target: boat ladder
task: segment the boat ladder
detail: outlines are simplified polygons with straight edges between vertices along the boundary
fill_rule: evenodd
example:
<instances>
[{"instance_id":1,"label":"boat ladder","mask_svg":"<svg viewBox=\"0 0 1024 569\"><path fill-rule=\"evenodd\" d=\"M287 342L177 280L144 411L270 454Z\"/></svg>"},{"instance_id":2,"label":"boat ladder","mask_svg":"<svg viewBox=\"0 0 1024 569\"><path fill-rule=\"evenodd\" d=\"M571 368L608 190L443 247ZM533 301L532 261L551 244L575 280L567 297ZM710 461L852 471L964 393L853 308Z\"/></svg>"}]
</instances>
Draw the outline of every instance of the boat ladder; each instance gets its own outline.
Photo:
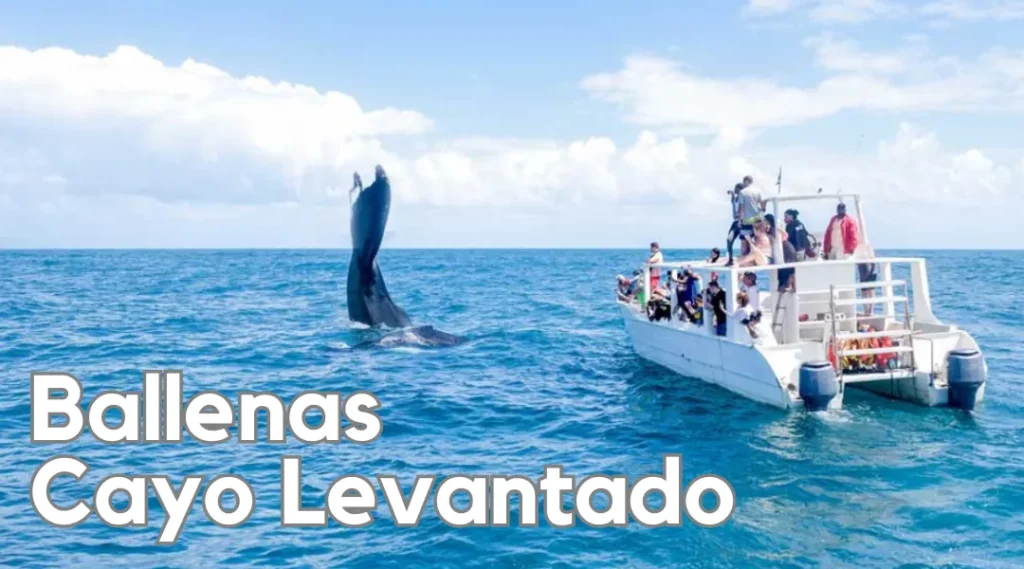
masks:
<instances>
[{"instance_id":1,"label":"boat ladder","mask_svg":"<svg viewBox=\"0 0 1024 569\"><path fill-rule=\"evenodd\" d=\"M906 280L893 280L860 283L845 285L830 285L829 294L829 313L831 324L831 335L826 337L826 345L831 342L837 375L841 384L848 382L856 382L913 377L916 369L911 341L913 334L913 316L909 307L909 296ZM836 310L840 307L894 303L901 302L903 306L903 328L895 330L861 331L857 329L856 322L877 318L875 315L857 315L854 319L854 331L839 331L839 323L846 316ZM893 356L897 366L888 365L886 370L873 373L869 372L859 372L855 374L844 374L843 360L848 357L883 354ZM891 296L880 297L839 298L837 293L841 291L853 291L880 288L893 291ZM889 338L893 345L888 347L874 347L845 349L844 344L850 340L870 340L882 338ZM899 366L900 354L908 354L908 365ZM896 294L898 287L902 287L902 295Z\"/></svg>"}]
</instances>

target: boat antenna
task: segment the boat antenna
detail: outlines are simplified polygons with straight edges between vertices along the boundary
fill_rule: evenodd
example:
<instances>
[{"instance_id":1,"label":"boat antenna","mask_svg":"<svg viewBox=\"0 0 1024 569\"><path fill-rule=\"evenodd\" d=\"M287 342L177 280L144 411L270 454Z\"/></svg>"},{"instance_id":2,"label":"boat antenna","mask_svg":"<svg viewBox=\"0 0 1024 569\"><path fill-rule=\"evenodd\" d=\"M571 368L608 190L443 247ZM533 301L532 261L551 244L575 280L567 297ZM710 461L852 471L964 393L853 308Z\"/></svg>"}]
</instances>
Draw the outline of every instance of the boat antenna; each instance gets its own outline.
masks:
<instances>
[{"instance_id":1,"label":"boat antenna","mask_svg":"<svg viewBox=\"0 0 1024 569\"><path fill-rule=\"evenodd\" d=\"M782 169L780 166L776 184L777 188L777 195L781 195L782 181Z\"/></svg>"}]
</instances>

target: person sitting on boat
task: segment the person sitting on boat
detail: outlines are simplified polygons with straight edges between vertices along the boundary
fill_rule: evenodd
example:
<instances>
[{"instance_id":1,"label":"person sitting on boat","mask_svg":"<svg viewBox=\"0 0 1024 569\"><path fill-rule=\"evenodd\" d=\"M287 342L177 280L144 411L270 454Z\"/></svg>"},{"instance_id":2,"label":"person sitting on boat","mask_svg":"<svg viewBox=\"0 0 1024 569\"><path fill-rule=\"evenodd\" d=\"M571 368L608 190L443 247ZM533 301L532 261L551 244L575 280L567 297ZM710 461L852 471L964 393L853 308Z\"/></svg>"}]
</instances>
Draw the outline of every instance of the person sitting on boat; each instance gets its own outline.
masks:
<instances>
[{"instance_id":1,"label":"person sitting on boat","mask_svg":"<svg viewBox=\"0 0 1024 569\"><path fill-rule=\"evenodd\" d=\"M846 213L846 205L840 202L837 206L836 215L832 218L824 235L823 252L825 259L838 260L850 258L856 250L858 245L858 229L856 221Z\"/></svg>"},{"instance_id":2,"label":"person sitting on boat","mask_svg":"<svg viewBox=\"0 0 1024 569\"><path fill-rule=\"evenodd\" d=\"M790 209L785 212L784 216L785 228L787 236L787 240L791 245L795 251L796 257L796 262L801 262L806 259L808 250L812 250L809 235L803 223L798 218L799 212L794 209Z\"/></svg>"},{"instance_id":3,"label":"person sitting on boat","mask_svg":"<svg viewBox=\"0 0 1024 569\"><path fill-rule=\"evenodd\" d=\"M707 264L719 264L721 260L721 254L719 248L716 247L711 249L711 255L706 261Z\"/></svg>"},{"instance_id":4,"label":"person sitting on boat","mask_svg":"<svg viewBox=\"0 0 1024 569\"><path fill-rule=\"evenodd\" d=\"M788 236L785 230L778 226L774 215L769 213L764 216L764 220L767 225L767 232L769 240L769 247L768 264L775 264L776 260L774 256L775 246L776 243L783 243L788 241Z\"/></svg>"},{"instance_id":5,"label":"person sitting on boat","mask_svg":"<svg viewBox=\"0 0 1024 569\"><path fill-rule=\"evenodd\" d=\"M660 265L663 261L663 256L660 250L659 244L656 242L652 242L650 246L651 253L646 262L649 265ZM651 290L657 290L659 286L660 278L662 270L661 267L651 267L650 274Z\"/></svg>"},{"instance_id":6,"label":"person sitting on boat","mask_svg":"<svg viewBox=\"0 0 1024 569\"><path fill-rule=\"evenodd\" d=\"M646 305L647 314L650 321L671 320L672 318L671 302L670 297L671 294L667 287L660 287L656 288L652 288L652 294Z\"/></svg>"},{"instance_id":7,"label":"person sitting on boat","mask_svg":"<svg viewBox=\"0 0 1024 569\"><path fill-rule=\"evenodd\" d=\"M623 275L617 275L617 297L620 301L629 302L633 299L638 279L635 277L632 279Z\"/></svg>"},{"instance_id":8,"label":"person sitting on boat","mask_svg":"<svg viewBox=\"0 0 1024 569\"><path fill-rule=\"evenodd\" d=\"M753 237L743 236L749 247L748 251L735 263L740 267L761 266L770 264L771 250L771 245L768 233L767 224L762 220L755 223Z\"/></svg>"},{"instance_id":9,"label":"person sitting on boat","mask_svg":"<svg viewBox=\"0 0 1024 569\"><path fill-rule=\"evenodd\" d=\"M779 243L783 256L782 263L793 263L797 262L797 253L790 239L786 230L777 227L774 215L770 214L765 214L765 220L768 225L768 233L773 255L769 257L769 264L773 264L777 261L774 257L775 246ZM779 269L777 274L779 285L779 291L786 290L791 286L791 281L795 275L795 269L791 268Z\"/></svg>"},{"instance_id":10,"label":"person sitting on boat","mask_svg":"<svg viewBox=\"0 0 1024 569\"><path fill-rule=\"evenodd\" d=\"M710 307L713 315L714 331L716 336L726 336L727 332L727 300L725 291L721 287L717 279L717 274L712 273L711 279L707 286L706 293L705 305Z\"/></svg>"}]
</instances>

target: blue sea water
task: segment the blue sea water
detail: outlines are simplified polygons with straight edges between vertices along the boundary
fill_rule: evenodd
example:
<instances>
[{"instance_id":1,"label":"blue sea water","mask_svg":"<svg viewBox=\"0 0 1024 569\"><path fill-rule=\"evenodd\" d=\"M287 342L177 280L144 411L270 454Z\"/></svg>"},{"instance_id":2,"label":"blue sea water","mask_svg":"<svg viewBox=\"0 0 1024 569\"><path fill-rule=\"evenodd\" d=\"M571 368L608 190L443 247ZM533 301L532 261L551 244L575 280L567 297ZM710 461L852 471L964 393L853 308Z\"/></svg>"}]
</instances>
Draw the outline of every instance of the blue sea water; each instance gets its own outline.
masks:
<instances>
[{"instance_id":1,"label":"blue sea water","mask_svg":"<svg viewBox=\"0 0 1024 569\"><path fill-rule=\"evenodd\" d=\"M956 567L1007 568L1024 566L1024 334L1019 283L1024 279L1024 252L894 252L927 257L935 313L975 334L988 358L990 377L985 403L974 413L926 408L850 392L845 413L824 417L778 411L642 362L631 350L613 303L614 276L641 262L645 251L384 251L379 259L393 296L416 321L469 338L463 346L443 349L349 350L372 333L348 323L345 305L346 251L5 251L0 259L0 565L15 567L554 567ZM517 474L539 479L545 464L562 464L569 475L622 474L632 477L659 471L664 453L682 453L684 482L706 472L726 477L737 492L736 514L720 528L589 528L450 528L429 507L418 528L395 528L383 500L371 527L280 528L280 456L302 455L305 504L318 506L330 481L345 474L396 474L407 492L415 475ZM87 402L103 390L141 390L141 369L184 369L186 398L200 391L271 391L288 400L304 390L373 391L382 401L383 437L369 445L226 444L103 445L88 435L66 445L30 445L29 379L31 371L67 371L83 381ZM155 545L163 518L156 498L150 498L151 527L114 529L92 518L78 527L58 529L41 521L29 502L29 482L35 467L56 454L76 454L92 468L82 481L55 484L60 500L88 499L99 480L111 474L168 474L176 484L186 474L244 476L256 491L256 512L243 526L227 530L208 521L197 504L176 545ZM701 252L667 251L667 258L699 256Z\"/></svg>"}]
</instances>

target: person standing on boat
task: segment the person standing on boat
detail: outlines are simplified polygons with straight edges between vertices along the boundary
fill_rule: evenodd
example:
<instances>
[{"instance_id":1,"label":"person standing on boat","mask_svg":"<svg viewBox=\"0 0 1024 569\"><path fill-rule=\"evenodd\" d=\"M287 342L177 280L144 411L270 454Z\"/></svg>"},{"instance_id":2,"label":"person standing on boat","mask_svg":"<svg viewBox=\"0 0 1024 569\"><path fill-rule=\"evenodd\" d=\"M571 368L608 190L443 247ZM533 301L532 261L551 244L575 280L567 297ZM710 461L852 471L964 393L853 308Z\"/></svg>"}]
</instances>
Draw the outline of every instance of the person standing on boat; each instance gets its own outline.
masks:
<instances>
[{"instance_id":1,"label":"person standing on boat","mask_svg":"<svg viewBox=\"0 0 1024 569\"><path fill-rule=\"evenodd\" d=\"M721 254L719 249L716 247L711 249L711 253L709 258L706 261L707 264L719 264L721 260Z\"/></svg>"},{"instance_id":2,"label":"person standing on boat","mask_svg":"<svg viewBox=\"0 0 1024 569\"><path fill-rule=\"evenodd\" d=\"M740 212L739 208L740 192L744 189L744 184L748 179L753 180L749 176L745 178L743 183L736 184L732 190L728 192L730 198L732 215L732 221L727 236L727 249L728 257L727 264L733 264L733 258L734 244L740 233Z\"/></svg>"},{"instance_id":3,"label":"person standing on boat","mask_svg":"<svg viewBox=\"0 0 1024 569\"><path fill-rule=\"evenodd\" d=\"M763 218L763 214L765 207L765 201L759 188L753 184L753 180L751 176L744 177L743 187L739 194L739 210L740 232L745 233L749 235L753 233L754 225Z\"/></svg>"},{"instance_id":4,"label":"person standing on boat","mask_svg":"<svg viewBox=\"0 0 1024 569\"><path fill-rule=\"evenodd\" d=\"M656 242L652 242L650 246L651 253L646 262L649 265L660 265L663 261L663 256L660 250L660 245ZM662 270L660 266L659 267L650 267L650 289L653 291L657 290L659 283Z\"/></svg>"},{"instance_id":5,"label":"person standing on boat","mask_svg":"<svg viewBox=\"0 0 1024 569\"><path fill-rule=\"evenodd\" d=\"M700 285L700 276L693 272L691 268L687 267L676 279L677 285L677 304L679 308L685 316L687 321L694 323L698 323L700 319L699 298L701 294Z\"/></svg>"},{"instance_id":6,"label":"person standing on boat","mask_svg":"<svg viewBox=\"0 0 1024 569\"><path fill-rule=\"evenodd\" d=\"M788 236L788 240L795 252L797 262L803 262L806 258L806 252L811 248L808 233L804 225L798 218L799 212L794 209L788 209L784 215L785 229Z\"/></svg>"},{"instance_id":7,"label":"person standing on boat","mask_svg":"<svg viewBox=\"0 0 1024 569\"><path fill-rule=\"evenodd\" d=\"M838 260L850 258L856 250L858 245L858 229L856 221L846 213L846 205L840 202L837 206L836 215L832 218L824 235L823 251L825 259Z\"/></svg>"},{"instance_id":8,"label":"person standing on boat","mask_svg":"<svg viewBox=\"0 0 1024 569\"><path fill-rule=\"evenodd\" d=\"M742 235L750 236L754 235L754 226L762 217L765 203L759 188L753 184L752 176L745 176L741 184L736 186L730 194L732 201L734 220L729 233L727 242L728 256L727 266L731 266L734 262L733 247L736 238Z\"/></svg>"},{"instance_id":9,"label":"person standing on boat","mask_svg":"<svg viewBox=\"0 0 1024 569\"><path fill-rule=\"evenodd\" d=\"M728 328L730 332L730 337L735 341L746 341L752 339L750 332L749 326L751 318L756 313L749 304L749 297L747 293L743 292L738 292L735 298L736 309L730 314Z\"/></svg>"},{"instance_id":10,"label":"person standing on boat","mask_svg":"<svg viewBox=\"0 0 1024 569\"><path fill-rule=\"evenodd\" d=\"M742 291L745 293L751 308L751 311L756 312L760 311L760 291L757 282L757 275L752 272L745 272L742 277Z\"/></svg>"},{"instance_id":11,"label":"person standing on boat","mask_svg":"<svg viewBox=\"0 0 1024 569\"><path fill-rule=\"evenodd\" d=\"M710 306L713 314L714 328L715 335L723 337L727 335L727 301L726 294L719 284L716 273L712 273L710 282L708 283L706 291L706 305Z\"/></svg>"}]
</instances>

